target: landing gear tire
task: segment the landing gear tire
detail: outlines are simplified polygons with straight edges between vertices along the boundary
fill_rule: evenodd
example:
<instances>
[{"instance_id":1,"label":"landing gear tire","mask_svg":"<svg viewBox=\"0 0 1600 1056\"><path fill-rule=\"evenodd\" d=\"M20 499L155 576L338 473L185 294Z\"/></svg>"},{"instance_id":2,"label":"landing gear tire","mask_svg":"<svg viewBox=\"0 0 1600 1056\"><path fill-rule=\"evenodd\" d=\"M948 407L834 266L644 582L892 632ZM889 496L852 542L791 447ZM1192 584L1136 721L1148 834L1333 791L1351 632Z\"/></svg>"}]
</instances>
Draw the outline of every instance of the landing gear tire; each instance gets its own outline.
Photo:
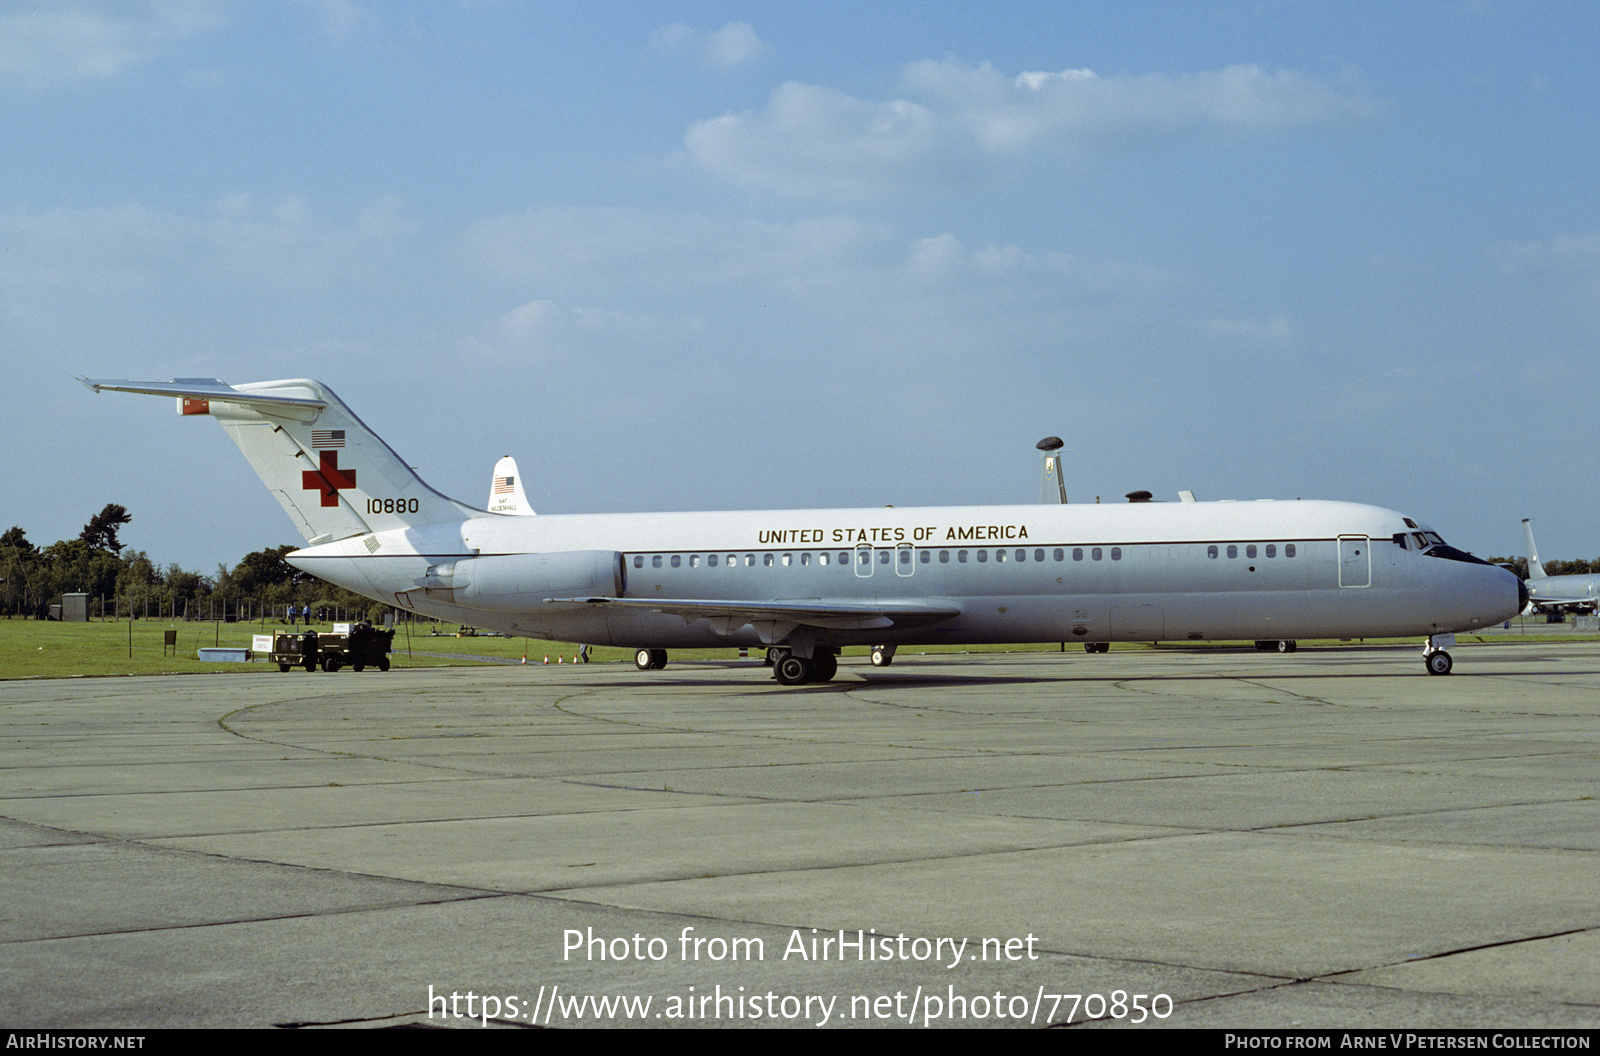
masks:
<instances>
[{"instance_id":1,"label":"landing gear tire","mask_svg":"<svg viewBox=\"0 0 1600 1056\"><path fill-rule=\"evenodd\" d=\"M641 670L659 670L665 667L668 659L666 650L660 649L638 649L635 658L636 667Z\"/></svg>"},{"instance_id":2,"label":"landing gear tire","mask_svg":"<svg viewBox=\"0 0 1600 1056\"><path fill-rule=\"evenodd\" d=\"M802 685L812 680L814 673L813 662L791 654L784 655L774 663L774 676L779 683L788 686Z\"/></svg>"},{"instance_id":3,"label":"landing gear tire","mask_svg":"<svg viewBox=\"0 0 1600 1056\"><path fill-rule=\"evenodd\" d=\"M1453 660L1448 652L1436 651L1425 655L1425 661L1426 669L1430 675L1447 675L1451 673L1453 666Z\"/></svg>"},{"instance_id":4,"label":"landing gear tire","mask_svg":"<svg viewBox=\"0 0 1600 1056\"><path fill-rule=\"evenodd\" d=\"M1297 642L1294 640L1279 640L1276 644L1277 651L1281 653L1291 653L1297 651Z\"/></svg>"},{"instance_id":5,"label":"landing gear tire","mask_svg":"<svg viewBox=\"0 0 1600 1056\"><path fill-rule=\"evenodd\" d=\"M779 647L770 647L766 651L764 666L772 667L787 651Z\"/></svg>"},{"instance_id":6,"label":"landing gear tire","mask_svg":"<svg viewBox=\"0 0 1600 1056\"><path fill-rule=\"evenodd\" d=\"M812 680L819 682L828 682L837 674L837 654L819 651L812 657L812 665L813 669Z\"/></svg>"},{"instance_id":7,"label":"landing gear tire","mask_svg":"<svg viewBox=\"0 0 1600 1056\"><path fill-rule=\"evenodd\" d=\"M890 647L873 647L870 656L872 665L876 667L887 667L893 662L895 647Z\"/></svg>"},{"instance_id":8,"label":"landing gear tire","mask_svg":"<svg viewBox=\"0 0 1600 1056\"><path fill-rule=\"evenodd\" d=\"M1090 654L1101 653L1107 653L1109 650L1109 643L1105 642L1098 643L1092 642L1086 642L1084 645L1085 652Z\"/></svg>"}]
</instances>

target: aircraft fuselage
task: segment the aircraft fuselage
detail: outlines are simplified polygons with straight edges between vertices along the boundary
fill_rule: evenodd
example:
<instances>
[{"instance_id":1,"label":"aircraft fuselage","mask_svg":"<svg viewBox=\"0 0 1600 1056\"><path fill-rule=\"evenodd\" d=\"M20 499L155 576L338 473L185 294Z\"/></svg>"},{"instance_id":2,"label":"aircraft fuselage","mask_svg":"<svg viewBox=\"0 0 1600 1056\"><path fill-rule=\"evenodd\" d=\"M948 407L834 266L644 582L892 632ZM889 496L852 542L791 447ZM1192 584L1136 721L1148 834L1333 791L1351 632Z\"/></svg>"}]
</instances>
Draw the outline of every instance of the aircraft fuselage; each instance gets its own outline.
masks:
<instances>
[{"instance_id":1,"label":"aircraft fuselage","mask_svg":"<svg viewBox=\"0 0 1600 1056\"><path fill-rule=\"evenodd\" d=\"M287 560L319 577L412 611L520 635L623 646L669 648L773 644L756 619L740 625L647 609L650 599L708 599L756 605L771 601L943 601L959 613L922 626L828 627L817 640L830 645L1081 641L1085 642L1431 635L1479 628L1514 615L1519 605L1516 576L1485 564L1434 557L1392 541L1410 530L1400 513L1342 502L1266 501L1101 506L960 507L474 518L461 523L390 531L296 551ZM565 580L536 577L525 592L500 590L496 601L465 603L429 583L429 569L459 570L496 557L515 579L514 561L583 554ZM605 597L638 603L620 609L588 600L564 604L549 599Z\"/></svg>"}]
</instances>

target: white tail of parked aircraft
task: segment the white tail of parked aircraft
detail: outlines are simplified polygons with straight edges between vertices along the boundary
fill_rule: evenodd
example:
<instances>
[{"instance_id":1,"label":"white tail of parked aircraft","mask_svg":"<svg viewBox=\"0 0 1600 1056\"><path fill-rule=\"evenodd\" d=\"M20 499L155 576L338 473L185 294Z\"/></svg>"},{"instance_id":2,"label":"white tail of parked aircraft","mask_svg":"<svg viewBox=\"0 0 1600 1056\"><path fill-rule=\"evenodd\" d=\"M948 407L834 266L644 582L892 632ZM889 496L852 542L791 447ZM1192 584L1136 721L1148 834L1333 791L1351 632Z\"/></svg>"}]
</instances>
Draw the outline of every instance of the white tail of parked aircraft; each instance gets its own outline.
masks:
<instances>
[{"instance_id":1,"label":"white tail of parked aircraft","mask_svg":"<svg viewBox=\"0 0 1600 1056\"><path fill-rule=\"evenodd\" d=\"M1589 609L1600 605L1600 573L1548 576L1539 559L1530 520L1524 517L1523 522L1528 554L1528 578L1526 584L1531 608L1558 608Z\"/></svg>"},{"instance_id":2,"label":"white tail of parked aircraft","mask_svg":"<svg viewBox=\"0 0 1600 1056\"><path fill-rule=\"evenodd\" d=\"M206 378L169 382L83 381L92 389L177 396L181 412L217 418L309 543L286 560L319 577L399 608L516 635L634 648L640 668L661 668L668 648L765 646L774 652L774 675L788 686L831 679L840 647L1076 641L1100 651L1111 641L1279 640L1313 637L1422 636L1428 672L1449 673L1452 634L1509 619L1527 599L1518 577L1444 544L1428 527L1391 510L1345 502L1206 502L515 516L475 509L433 491L323 384L303 379L232 386Z\"/></svg>"},{"instance_id":3,"label":"white tail of parked aircraft","mask_svg":"<svg viewBox=\"0 0 1600 1056\"><path fill-rule=\"evenodd\" d=\"M519 473L516 461L511 455L502 457L495 465L492 476L487 510L492 513L531 516L537 513L531 507L525 494L522 477Z\"/></svg>"}]
</instances>

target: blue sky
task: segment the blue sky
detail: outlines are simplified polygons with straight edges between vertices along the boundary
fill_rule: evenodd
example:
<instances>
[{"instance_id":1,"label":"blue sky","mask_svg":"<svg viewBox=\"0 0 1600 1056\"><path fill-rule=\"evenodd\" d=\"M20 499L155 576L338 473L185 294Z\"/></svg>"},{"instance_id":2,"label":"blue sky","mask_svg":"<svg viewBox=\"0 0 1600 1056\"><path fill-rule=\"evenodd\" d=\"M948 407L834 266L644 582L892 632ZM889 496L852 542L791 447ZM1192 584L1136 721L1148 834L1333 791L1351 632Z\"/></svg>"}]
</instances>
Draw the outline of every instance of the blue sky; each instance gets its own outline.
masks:
<instances>
[{"instance_id":1,"label":"blue sky","mask_svg":"<svg viewBox=\"0 0 1600 1056\"><path fill-rule=\"evenodd\" d=\"M1063 436L1073 502L1149 488L1160 498L1339 498L1399 508L1481 555L1521 553L1520 518L1534 516L1543 557L1600 556L1592 427L1600 396L1600 95L1595 68L1600 13L1581 3L1068 2L964 4L517 3L502 0L83 3L0 3L0 344L8 374L0 519L41 544L73 535L108 501L133 512L123 540L161 563L205 570L298 537L219 428L148 397L88 394L71 376L246 381L308 376L327 382L438 489L481 505L495 459L515 454L541 513L1034 502L1037 439Z\"/></svg>"}]
</instances>

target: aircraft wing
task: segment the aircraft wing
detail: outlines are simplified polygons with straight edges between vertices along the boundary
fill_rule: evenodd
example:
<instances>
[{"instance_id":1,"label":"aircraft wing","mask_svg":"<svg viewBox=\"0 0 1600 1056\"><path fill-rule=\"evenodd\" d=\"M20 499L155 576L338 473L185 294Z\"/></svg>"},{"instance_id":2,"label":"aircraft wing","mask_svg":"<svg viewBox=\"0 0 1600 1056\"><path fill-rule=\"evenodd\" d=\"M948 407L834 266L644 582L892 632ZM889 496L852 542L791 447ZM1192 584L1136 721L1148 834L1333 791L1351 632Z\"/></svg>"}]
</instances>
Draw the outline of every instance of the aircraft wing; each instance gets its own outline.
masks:
<instances>
[{"instance_id":1,"label":"aircraft wing","mask_svg":"<svg viewBox=\"0 0 1600 1056\"><path fill-rule=\"evenodd\" d=\"M727 634L746 624L782 624L844 630L870 630L926 626L959 616L962 610L952 602L923 600L913 601L845 602L827 601L740 601L681 599L640 599L580 598L545 599L548 603L606 605L676 615L688 622L707 618L721 634Z\"/></svg>"}]
</instances>

